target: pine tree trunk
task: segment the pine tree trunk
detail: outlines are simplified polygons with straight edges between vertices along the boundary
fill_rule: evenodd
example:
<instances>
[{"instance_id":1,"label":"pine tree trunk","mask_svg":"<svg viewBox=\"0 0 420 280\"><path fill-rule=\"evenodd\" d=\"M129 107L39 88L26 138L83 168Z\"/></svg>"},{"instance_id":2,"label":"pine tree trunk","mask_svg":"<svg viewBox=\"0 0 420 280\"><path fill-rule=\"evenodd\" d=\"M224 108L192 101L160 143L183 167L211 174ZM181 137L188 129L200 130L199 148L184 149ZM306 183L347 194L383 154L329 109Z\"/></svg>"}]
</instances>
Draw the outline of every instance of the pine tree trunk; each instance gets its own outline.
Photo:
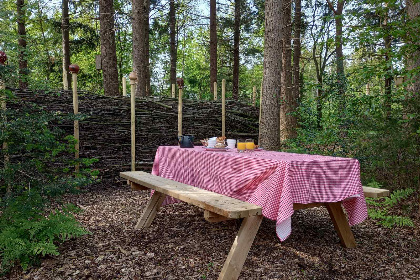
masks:
<instances>
[{"instance_id":1,"label":"pine tree trunk","mask_svg":"<svg viewBox=\"0 0 420 280\"><path fill-rule=\"evenodd\" d=\"M62 0L62 21L61 25L62 37L62 41L63 61L62 65L63 79L63 89L67 91L70 87L71 83L71 76L69 72L70 59L70 55L69 32L69 7L68 9L69 0Z\"/></svg>"},{"instance_id":2,"label":"pine tree trunk","mask_svg":"<svg viewBox=\"0 0 420 280\"><path fill-rule=\"evenodd\" d=\"M292 80L291 59L292 55L291 44L291 30L292 32L291 23L291 0L283 0L283 5L282 9L283 13L282 20L282 32L283 36L282 45L282 69L281 76L282 82L281 86L280 117L280 141L283 142L291 138L291 134L293 129L290 124L291 122L291 115L293 111L292 104L293 99L292 86Z\"/></svg>"},{"instance_id":3,"label":"pine tree trunk","mask_svg":"<svg viewBox=\"0 0 420 280\"><path fill-rule=\"evenodd\" d=\"M234 100L238 100L239 94L239 78L240 58L239 54L240 36L241 16L240 11L241 1L239 0L235 0L235 11L234 32L234 40L233 57L234 61L233 66L233 86L232 97Z\"/></svg>"},{"instance_id":4,"label":"pine tree trunk","mask_svg":"<svg viewBox=\"0 0 420 280\"><path fill-rule=\"evenodd\" d=\"M410 70L419 69L420 65L420 42L416 40L416 41L408 43L416 45L415 51L409 55L407 62L407 69ZM420 17L420 4L418 1L414 4L414 0L406 0L406 4L407 14L410 21L414 21ZM417 101L419 101L420 91L420 74L416 74L412 79L409 84L408 89L417 96ZM417 38L419 30L413 29L410 37Z\"/></svg>"},{"instance_id":5,"label":"pine tree trunk","mask_svg":"<svg viewBox=\"0 0 420 280\"><path fill-rule=\"evenodd\" d=\"M214 91L214 82L217 82L217 29L216 8L216 0L210 0L210 85L211 91L210 90L210 95L211 97Z\"/></svg>"},{"instance_id":6,"label":"pine tree trunk","mask_svg":"<svg viewBox=\"0 0 420 280\"><path fill-rule=\"evenodd\" d=\"M175 0L170 0L169 20L170 24L170 60L171 64L170 75L170 84L176 84L176 77L177 55L176 34L176 15L175 4Z\"/></svg>"},{"instance_id":7,"label":"pine tree trunk","mask_svg":"<svg viewBox=\"0 0 420 280\"><path fill-rule=\"evenodd\" d=\"M17 0L16 4L17 6L17 20L18 34L19 56L19 89L26 89L28 86L27 78L28 80L28 73L27 54L26 56L27 48L26 36L25 19L26 15L25 14L25 0Z\"/></svg>"},{"instance_id":8,"label":"pine tree trunk","mask_svg":"<svg viewBox=\"0 0 420 280\"><path fill-rule=\"evenodd\" d=\"M145 86L146 74L146 52L145 35L146 31L145 22L146 13L145 2L144 0L132 0L132 10L133 16L132 20L133 38L133 68L137 75L137 79L136 96L139 97L146 96Z\"/></svg>"},{"instance_id":9,"label":"pine tree trunk","mask_svg":"<svg viewBox=\"0 0 420 280\"><path fill-rule=\"evenodd\" d=\"M144 3L146 11L146 15L144 19L145 21L145 29L146 27L145 34L145 68L146 73L145 84L145 94L146 96L150 96L151 92L150 85L151 74L150 69L150 45L149 32L150 26L149 22L150 6L150 0L145 0L145 3Z\"/></svg>"},{"instance_id":10,"label":"pine tree trunk","mask_svg":"<svg viewBox=\"0 0 420 280\"><path fill-rule=\"evenodd\" d=\"M282 0L265 0L265 31L264 54L263 84L261 117L259 137L259 144L269 150L278 150L280 146L279 123L279 102L281 87L281 78L282 60L281 43L282 41L281 26L282 12L281 14Z\"/></svg>"},{"instance_id":11,"label":"pine tree trunk","mask_svg":"<svg viewBox=\"0 0 420 280\"><path fill-rule=\"evenodd\" d=\"M116 51L115 37L114 24L114 11L113 0L99 0L100 24L100 31L101 53L104 93L107 96L119 96L119 90L118 71Z\"/></svg>"}]
</instances>

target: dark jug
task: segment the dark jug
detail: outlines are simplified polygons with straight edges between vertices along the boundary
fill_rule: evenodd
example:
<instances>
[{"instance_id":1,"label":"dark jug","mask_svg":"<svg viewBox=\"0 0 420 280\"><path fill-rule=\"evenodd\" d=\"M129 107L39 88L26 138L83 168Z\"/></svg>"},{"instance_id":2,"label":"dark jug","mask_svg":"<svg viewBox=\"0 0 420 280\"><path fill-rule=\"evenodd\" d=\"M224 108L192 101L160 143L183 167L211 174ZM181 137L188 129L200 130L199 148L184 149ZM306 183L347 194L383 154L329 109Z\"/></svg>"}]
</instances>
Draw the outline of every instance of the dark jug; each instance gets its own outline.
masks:
<instances>
[{"instance_id":1,"label":"dark jug","mask_svg":"<svg viewBox=\"0 0 420 280\"><path fill-rule=\"evenodd\" d=\"M178 139L179 143L181 148L194 148L193 141L194 143L194 137L191 135L182 135L184 136L179 136Z\"/></svg>"}]
</instances>

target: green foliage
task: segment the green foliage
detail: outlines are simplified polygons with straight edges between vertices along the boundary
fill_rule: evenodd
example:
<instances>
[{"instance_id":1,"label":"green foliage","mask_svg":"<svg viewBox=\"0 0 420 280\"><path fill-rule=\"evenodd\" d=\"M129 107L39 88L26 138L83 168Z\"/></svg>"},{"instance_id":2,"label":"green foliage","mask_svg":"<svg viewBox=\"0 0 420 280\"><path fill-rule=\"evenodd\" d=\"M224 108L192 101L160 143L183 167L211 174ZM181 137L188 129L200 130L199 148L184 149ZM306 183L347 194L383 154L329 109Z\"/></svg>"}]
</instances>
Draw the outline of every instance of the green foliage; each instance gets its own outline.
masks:
<instances>
[{"instance_id":1,"label":"green foliage","mask_svg":"<svg viewBox=\"0 0 420 280\"><path fill-rule=\"evenodd\" d=\"M75 118L58 114L46 113L40 108L32 104L28 104L16 98L9 92L2 90L1 95L8 95L8 107L12 107L15 102L21 104L14 109L7 109L2 115L0 143L7 142L7 150L2 149L0 155L0 257L2 261L0 270L4 273L14 265L19 263L24 270L37 262L40 256L44 256L48 254L57 255L59 243L73 237L77 237L87 233L76 220L72 214L79 210L71 205L60 206L60 195L69 192L77 192L84 186L92 182L91 176L96 174L88 169L82 169L79 174L72 174L76 163L73 159L74 145L75 141L73 137L66 137L63 131L57 128L56 124L62 122L70 122ZM81 166L89 166L96 159L80 159ZM51 202L55 202L57 208L51 207Z\"/></svg>"},{"instance_id":2,"label":"green foliage","mask_svg":"<svg viewBox=\"0 0 420 280\"><path fill-rule=\"evenodd\" d=\"M366 198L368 204L374 208L368 208L368 214L371 219L377 220L379 224L389 228L396 226L401 226L399 227L408 226L413 227L414 225L413 221L408 217L399 216L393 215L389 215L389 210L405 199L406 199L416 191L409 188L407 189L401 189L393 192L390 197L386 197L382 199Z\"/></svg>"}]
</instances>

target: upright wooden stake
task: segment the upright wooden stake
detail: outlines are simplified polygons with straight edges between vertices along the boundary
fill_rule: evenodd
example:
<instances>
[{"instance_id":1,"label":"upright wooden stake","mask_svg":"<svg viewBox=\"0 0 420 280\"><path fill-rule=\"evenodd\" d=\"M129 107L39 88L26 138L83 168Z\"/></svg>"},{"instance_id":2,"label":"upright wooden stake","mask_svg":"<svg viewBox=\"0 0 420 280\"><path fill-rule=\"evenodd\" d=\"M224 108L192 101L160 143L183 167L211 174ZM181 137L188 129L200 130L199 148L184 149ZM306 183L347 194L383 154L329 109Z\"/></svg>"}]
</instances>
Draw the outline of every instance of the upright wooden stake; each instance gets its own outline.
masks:
<instances>
[{"instance_id":1,"label":"upright wooden stake","mask_svg":"<svg viewBox=\"0 0 420 280\"><path fill-rule=\"evenodd\" d=\"M122 84L123 92L122 96L123 94L123 97L127 96L126 81L126 77L123 77L122 80Z\"/></svg>"},{"instance_id":2,"label":"upright wooden stake","mask_svg":"<svg viewBox=\"0 0 420 280\"><path fill-rule=\"evenodd\" d=\"M224 78L222 81L222 137L225 137L225 119L226 115L225 106L225 93L226 81Z\"/></svg>"},{"instance_id":3,"label":"upright wooden stake","mask_svg":"<svg viewBox=\"0 0 420 280\"><path fill-rule=\"evenodd\" d=\"M216 102L217 98L217 82L214 82L214 99Z\"/></svg>"},{"instance_id":4,"label":"upright wooden stake","mask_svg":"<svg viewBox=\"0 0 420 280\"><path fill-rule=\"evenodd\" d=\"M256 104L256 86L253 87L253 92L252 103L255 108Z\"/></svg>"},{"instance_id":5,"label":"upright wooden stake","mask_svg":"<svg viewBox=\"0 0 420 280\"><path fill-rule=\"evenodd\" d=\"M171 95L172 93L172 98L175 98L176 96L176 91L175 84L172 84L172 88Z\"/></svg>"},{"instance_id":6,"label":"upright wooden stake","mask_svg":"<svg viewBox=\"0 0 420 280\"><path fill-rule=\"evenodd\" d=\"M178 101L178 136L182 136L182 99L184 82L182 78L177 78L177 82L179 90Z\"/></svg>"},{"instance_id":7,"label":"upright wooden stake","mask_svg":"<svg viewBox=\"0 0 420 280\"><path fill-rule=\"evenodd\" d=\"M136 168L135 163L135 100L136 84L137 76L136 72L131 72L129 76L131 89L131 140L131 171L135 171Z\"/></svg>"},{"instance_id":8,"label":"upright wooden stake","mask_svg":"<svg viewBox=\"0 0 420 280\"><path fill-rule=\"evenodd\" d=\"M76 64L71 64L69 67L70 72L72 73L73 91L73 102L74 114L77 118L78 112L79 114L78 107L78 103L77 82L77 75L80 69L78 65ZM76 141L75 148L75 156L76 162L79 158L79 151L80 147L79 142L79 122L78 120L74 120L74 137ZM77 161L75 168L76 173L79 173L80 165Z\"/></svg>"}]
</instances>

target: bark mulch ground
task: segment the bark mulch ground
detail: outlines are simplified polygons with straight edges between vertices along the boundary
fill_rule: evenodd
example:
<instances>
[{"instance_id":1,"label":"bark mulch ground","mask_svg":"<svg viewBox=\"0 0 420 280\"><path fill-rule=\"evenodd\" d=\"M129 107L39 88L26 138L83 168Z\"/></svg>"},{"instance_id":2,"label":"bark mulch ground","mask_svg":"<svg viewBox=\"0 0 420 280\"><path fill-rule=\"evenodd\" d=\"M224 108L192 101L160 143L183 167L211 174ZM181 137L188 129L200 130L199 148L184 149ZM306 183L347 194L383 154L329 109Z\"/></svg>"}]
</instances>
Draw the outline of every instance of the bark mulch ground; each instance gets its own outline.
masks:
<instances>
[{"instance_id":1,"label":"bark mulch ground","mask_svg":"<svg viewBox=\"0 0 420 280\"><path fill-rule=\"evenodd\" d=\"M17 267L8 277L12 279L186 279L217 279L236 234L239 224L233 220L214 224L206 222L200 209L183 203L166 206L161 209L151 227L141 232L134 230L135 224L148 200L149 196L147 192L132 192L124 181L106 181L84 193L66 196L65 200L81 207L84 211L77 215L78 220L92 233L77 239L69 240L60 246L60 255L55 257L45 257L40 265L23 272ZM358 245L357 249L346 249L341 247L327 211L321 208L296 211L293 217L293 233L284 243L279 241L275 233L275 222L264 219L241 273L240 279L420 279L420 251L419 216L415 218L416 227L412 228L383 228L370 219L352 228Z\"/></svg>"}]
</instances>

